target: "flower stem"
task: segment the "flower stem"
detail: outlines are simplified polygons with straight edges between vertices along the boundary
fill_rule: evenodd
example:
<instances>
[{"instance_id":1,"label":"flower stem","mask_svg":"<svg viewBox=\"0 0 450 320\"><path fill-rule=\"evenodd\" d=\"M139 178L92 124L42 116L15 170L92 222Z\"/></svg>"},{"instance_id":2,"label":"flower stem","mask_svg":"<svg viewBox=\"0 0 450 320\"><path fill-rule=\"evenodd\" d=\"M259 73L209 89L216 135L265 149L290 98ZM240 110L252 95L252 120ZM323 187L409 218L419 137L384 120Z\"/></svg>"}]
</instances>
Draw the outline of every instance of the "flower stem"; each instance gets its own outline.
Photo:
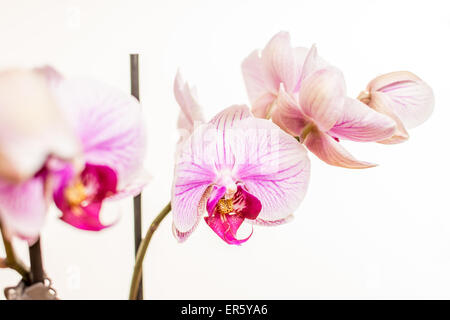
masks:
<instances>
[{"instance_id":1,"label":"flower stem","mask_svg":"<svg viewBox=\"0 0 450 320\"><path fill-rule=\"evenodd\" d=\"M44 273L42 259L40 240L40 238L38 238L38 239L33 245L29 247L30 265L31 282L33 283L44 282Z\"/></svg>"},{"instance_id":2,"label":"flower stem","mask_svg":"<svg viewBox=\"0 0 450 320\"><path fill-rule=\"evenodd\" d=\"M171 210L171 203L169 202L161 211L158 215L153 221L139 247L136 257L134 269L131 284L129 296L129 300L136 300L138 292L139 285L142 274L142 267L143 261L151 239L158 226Z\"/></svg>"},{"instance_id":3,"label":"flower stem","mask_svg":"<svg viewBox=\"0 0 450 320\"><path fill-rule=\"evenodd\" d=\"M24 282L28 284L30 283L30 274L26 266L17 258L13 247L11 242L6 238L4 229L3 228L0 223L0 230L1 232L4 245L6 254L6 261L5 259L6 266L18 272L22 277Z\"/></svg>"},{"instance_id":4,"label":"flower stem","mask_svg":"<svg viewBox=\"0 0 450 320\"><path fill-rule=\"evenodd\" d=\"M310 132L314 130L315 126L312 122L311 122L304 127L300 135L299 140L300 143L303 143Z\"/></svg>"},{"instance_id":5,"label":"flower stem","mask_svg":"<svg viewBox=\"0 0 450 320\"><path fill-rule=\"evenodd\" d=\"M362 91L357 98L357 99L366 104L370 102L371 96L370 92L366 91Z\"/></svg>"}]
</instances>

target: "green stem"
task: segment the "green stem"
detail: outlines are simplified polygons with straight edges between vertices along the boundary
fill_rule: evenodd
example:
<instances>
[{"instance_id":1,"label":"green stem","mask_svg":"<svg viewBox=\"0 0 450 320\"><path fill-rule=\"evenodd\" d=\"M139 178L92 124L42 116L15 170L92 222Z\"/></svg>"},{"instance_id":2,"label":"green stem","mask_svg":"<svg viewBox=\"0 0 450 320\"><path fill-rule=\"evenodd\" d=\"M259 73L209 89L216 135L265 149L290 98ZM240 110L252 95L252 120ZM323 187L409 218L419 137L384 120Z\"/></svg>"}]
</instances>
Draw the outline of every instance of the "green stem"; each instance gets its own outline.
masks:
<instances>
[{"instance_id":1,"label":"green stem","mask_svg":"<svg viewBox=\"0 0 450 320\"><path fill-rule=\"evenodd\" d=\"M142 275L142 266L145 256L147 250L151 239L154 233L163 219L164 219L171 210L171 203L169 202L162 210L158 215L153 221L139 247L136 257L134 269L131 284L129 296L129 300L136 300L138 292L139 285Z\"/></svg>"},{"instance_id":2,"label":"green stem","mask_svg":"<svg viewBox=\"0 0 450 320\"><path fill-rule=\"evenodd\" d=\"M7 266L8 267L18 272L22 277L25 283L30 283L30 274L26 266L17 258L13 247L11 242L6 238L4 230L2 226L0 224L0 232L2 235L2 237L5 249L6 254L6 258L5 262Z\"/></svg>"},{"instance_id":3,"label":"green stem","mask_svg":"<svg viewBox=\"0 0 450 320\"><path fill-rule=\"evenodd\" d=\"M302 143L304 142L306 138L309 134L310 132L314 130L315 126L312 122L311 122L307 124L302 131L299 138L299 142Z\"/></svg>"}]
</instances>

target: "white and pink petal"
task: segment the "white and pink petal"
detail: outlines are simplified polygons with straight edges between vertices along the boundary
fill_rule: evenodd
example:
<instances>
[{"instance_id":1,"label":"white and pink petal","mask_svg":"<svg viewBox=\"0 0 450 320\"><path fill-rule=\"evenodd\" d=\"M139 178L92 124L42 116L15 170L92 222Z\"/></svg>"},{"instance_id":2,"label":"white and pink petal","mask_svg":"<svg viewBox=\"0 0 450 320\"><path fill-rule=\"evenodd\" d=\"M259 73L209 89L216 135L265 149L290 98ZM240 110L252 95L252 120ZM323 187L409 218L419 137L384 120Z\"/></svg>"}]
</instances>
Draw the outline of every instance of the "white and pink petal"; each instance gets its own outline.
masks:
<instances>
[{"instance_id":1,"label":"white and pink petal","mask_svg":"<svg viewBox=\"0 0 450 320\"><path fill-rule=\"evenodd\" d=\"M283 83L287 90L285 91L292 92L296 86L299 76L299 70L296 56L294 48L290 45L290 35L286 32L280 32L273 37L262 51L261 56L264 74L266 81L269 85L269 87L274 93L278 92L280 84Z\"/></svg>"},{"instance_id":2,"label":"white and pink petal","mask_svg":"<svg viewBox=\"0 0 450 320\"><path fill-rule=\"evenodd\" d=\"M332 128L342 115L346 92L345 81L341 72L337 69L333 67L326 67L328 68L317 70L304 79L300 88L299 95L299 104L303 114L313 120L320 130L327 131Z\"/></svg>"},{"instance_id":3,"label":"white and pink petal","mask_svg":"<svg viewBox=\"0 0 450 320\"><path fill-rule=\"evenodd\" d=\"M305 146L320 159L328 164L340 167L355 169L369 168L377 165L357 160L330 135L314 128L306 137L304 141Z\"/></svg>"},{"instance_id":4,"label":"white and pink petal","mask_svg":"<svg viewBox=\"0 0 450 320\"><path fill-rule=\"evenodd\" d=\"M392 119L387 116L373 110L358 100L349 98L345 98L343 112L341 116L333 127L329 132L333 137L355 141L364 142L377 141L390 138L395 133L396 123Z\"/></svg>"},{"instance_id":5,"label":"white and pink petal","mask_svg":"<svg viewBox=\"0 0 450 320\"><path fill-rule=\"evenodd\" d=\"M389 99L386 99L386 107L393 111L394 113L408 129L413 128L421 124L429 118L433 111L434 103L434 97L433 92L430 86L414 74L407 71L400 71L381 75L370 82L367 88L370 93L382 93Z\"/></svg>"},{"instance_id":6,"label":"white and pink petal","mask_svg":"<svg viewBox=\"0 0 450 320\"><path fill-rule=\"evenodd\" d=\"M133 177L142 170L142 165L146 150L146 131L140 104L134 97L110 86L88 79L71 79L57 82L52 86L58 102L63 109L80 139L83 147L85 161L90 164L107 166L116 171L119 179L119 190L130 184Z\"/></svg>"},{"instance_id":7,"label":"white and pink petal","mask_svg":"<svg viewBox=\"0 0 450 320\"><path fill-rule=\"evenodd\" d=\"M31 243L35 241L39 236L40 231L44 223L48 205L43 175L39 175L29 180L18 184L14 184L0 180L0 221L8 236L17 236L27 240Z\"/></svg>"}]
</instances>

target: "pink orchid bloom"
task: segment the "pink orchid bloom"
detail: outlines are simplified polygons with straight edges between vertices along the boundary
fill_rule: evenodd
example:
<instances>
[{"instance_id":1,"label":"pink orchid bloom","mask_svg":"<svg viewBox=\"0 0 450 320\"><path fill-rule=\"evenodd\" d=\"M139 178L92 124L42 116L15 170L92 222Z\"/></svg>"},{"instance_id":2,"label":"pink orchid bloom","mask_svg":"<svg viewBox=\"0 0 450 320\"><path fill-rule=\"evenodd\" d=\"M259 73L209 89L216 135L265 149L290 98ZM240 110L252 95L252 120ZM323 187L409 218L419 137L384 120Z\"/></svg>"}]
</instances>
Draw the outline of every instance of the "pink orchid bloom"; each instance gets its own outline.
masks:
<instances>
[{"instance_id":1,"label":"pink orchid bloom","mask_svg":"<svg viewBox=\"0 0 450 320\"><path fill-rule=\"evenodd\" d=\"M76 79L64 80L54 69L46 68L39 71L45 74L57 106L67 120L68 126L76 135L82 150L82 161L69 161L56 156L50 156L39 171L30 179L19 184L0 183L0 216L10 235L18 236L32 242L38 237L51 197L62 212L61 220L81 229L98 231L108 226L100 222L100 211L103 200L117 198L137 194L143 187L142 163L145 150L145 133L140 106L136 99L115 89L90 80Z\"/></svg>"},{"instance_id":2,"label":"pink orchid bloom","mask_svg":"<svg viewBox=\"0 0 450 320\"><path fill-rule=\"evenodd\" d=\"M377 142L388 144L400 143L408 139L409 135L406 128L411 129L421 124L429 118L433 110L434 104L434 96L431 87L418 77L412 73L407 71L398 71L378 76L369 83L365 91L361 92L358 98L360 100L373 109L390 117L396 122L396 130L393 136L389 138Z\"/></svg>"},{"instance_id":3,"label":"pink orchid bloom","mask_svg":"<svg viewBox=\"0 0 450 320\"><path fill-rule=\"evenodd\" d=\"M237 105L228 108L217 115L209 122L198 125L191 135L182 142L177 157L172 194L173 228L175 237L182 243L193 232L203 217L208 226L226 243L238 245L248 240L251 235L238 239L238 231L244 221L261 225L277 225L289 220L294 210L299 206L306 192L309 179L310 163L305 149L292 137L282 131L270 121L254 118L247 107ZM188 86L175 85L177 101L188 101L179 97L190 96L189 90L182 91L178 90ZM182 107L183 117L189 118L190 111L199 105L191 101ZM176 83L181 81L177 76Z\"/></svg>"},{"instance_id":4,"label":"pink orchid bloom","mask_svg":"<svg viewBox=\"0 0 450 320\"><path fill-rule=\"evenodd\" d=\"M56 175L57 185L53 195L56 206L62 211L62 220L80 229L97 231L109 226L101 223L100 218L100 211L103 200L112 198L117 199L138 194L146 183L146 175L142 167L146 148L145 128L142 116L141 106L135 98L118 90L91 80L81 79L61 79L53 82L53 90L59 104L66 113L68 119L72 119L71 123L81 142L85 164L84 169L78 173L71 168L63 168L60 173Z\"/></svg>"},{"instance_id":5,"label":"pink orchid bloom","mask_svg":"<svg viewBox=\"0 0 450 320\"><path fill-rule=\"evenodd\" d=\"M395 130L395 122L388 117L369 108L358 100L347 97L345 83L342 73L337 69L329 65L317 55L315 45L306 54L304 48L291 48L289 34L282 32L275 36L261 53L261 58L255 51L243 63L242 67L248 93L253 105L253 111L257 117L272 117L273 122L290 134L298 138L308 149L325 162L331 165L349 168L366 168L374 166L374 164L357 160L341 146L338 139L344 139L363 142L379 141L391 137Z\"/></svg>"}]
</instances>

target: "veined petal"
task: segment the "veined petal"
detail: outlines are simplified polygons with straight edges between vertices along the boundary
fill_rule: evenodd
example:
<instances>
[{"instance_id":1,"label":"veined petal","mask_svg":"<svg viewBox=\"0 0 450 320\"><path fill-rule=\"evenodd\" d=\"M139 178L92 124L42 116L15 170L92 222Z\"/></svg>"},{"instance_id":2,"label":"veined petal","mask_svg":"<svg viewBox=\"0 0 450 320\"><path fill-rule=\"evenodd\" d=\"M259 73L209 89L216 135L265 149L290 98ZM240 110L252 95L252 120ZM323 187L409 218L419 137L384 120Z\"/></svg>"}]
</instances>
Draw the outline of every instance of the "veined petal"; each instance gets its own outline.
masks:
<instances>
[{"instance_id":1,"label":"veined petal","mask_svg":"<svg viewBox=\"0 0 450 320\"><path fill-rule=\"evenodd\" d=\"M242 182L248 192L258 199L261 203L262 208L258 218L268 221L274 221L285 218L296 210L305 195L308 184L310 165L306 150L296 139L282 131L274 124L266 120L248 118L238 123L231 134L227 135L228 142L232 149L234 161L232 171L237 181Z\"/></svg>"},{"instance_id":2,"label":"veined petal","mask_svg":"<svg viewBox=\"0 0 450 320\"><path fill-rule=\"evenodd\" d=\"M333 127L340 117L342 113L346 92L345 83L342 73L337 69L333 67L329 67L314 72L303 80L299 94L299 103L303 114L311 118L322 131L327 131Z\"/></svg>"},{"instance_id":3,"label":"veined petal","mask_svg":"<svg viewBox=\"0 0 450 320\"><path fill-rule=\"evenodd\" d=\"M388 144L395 144L403 142L409 139L409 135L401 120L397 116L388 106L389 106L388 98L382 93L375 92L371 94L371 98L369 102L369 106L374 110L378 112L386 115L396 122L396 126L395 131L393 135L386 139L379 141L379 143Z\"/></svg>"},{"instance_id":4,"label":"veined petal","mask_svg":"<svg viewBox=\"0 0 450 320\"><path fill-rule=\"evenodd\" d=\"M135 98L116 89L89 79L74 79L70 80L64 80L54 85L54 91L58 101L66 113L82 142L85 161L90 164L106 166L115 170L119 180L119 190L129 184L132 177L141 170L146 147L146 136L141 107Z\"/></svg>"},{"instance_id":5,"label":"veined petal","mask_svg":"<svg viewBox=\"0 0 450 320\"><path fill-rule=\"evenodd\" d=\"M367 162L363 162L356 159L337 142L334 138L327 134L316 129L310 132L306 137L304 142L305 146L319 158L325 162L331 165L347 168L357 169L374 167L375 165Z\"/></svg>"},{"instance_id":6,"label":"veined petal","mask_svg":"<svg viewBox=\"0 0 450 320\"><path fill-rule=\"evenodd\" d=\"M303 129L307 125L308 121L303 114L298 104L293 97L286 93L282 87L280 90L277 100L277 107L272 116L272 121L276 124L282 129L295 137L299 137Z\"/></svg>"},{"instance_id":7,"label":"veined petal","mask_svg":"<svg viewBox=\"0 0 450 320\"><path fill-rule=\"evenodd\" d=\"M260 56L258 50L255 50L243 61L241 67L244 80L254 116L261 118L266 118L270 112L271 107L275 100L277 91L268 84L266 78L266 74L264 71L262 61Z\"/></svg>"},{"instance_id":8,"label":"veined petal","mask_svg":"<svg viewBox=\"0 0 450 320\"><path fill-rule=\"evenodd\" d=\"M0 72L0 178L14 182L22 182L34 176L43 166L47 158L52 155L69 160L81 155L81 147L78 139L58 107L53 98L45 77L41 73L28 70L7 70Z\"/></svg>"},{"instance_id":9,"label":"veined petal","mask_svg":"<svg viewBox=\"0 0 450 320\"><path fill-rule=\"evenodd\" d=\"M246 105L234 105L227 108L217 114L211 119L209 123L215 126L219 130L223 130L226 128L230 128L236 124L239 121L252 116L252 115L249 109Z\"/></svg>"},{"instance_id":10,"label":"veined petal","mask_svg":"<svg viewBox=\"0 0 450 320\"><path fill-rule=\"evenodd\" d=\"M9 236L18 236L31 242L35 241L38 238L40 230L44 223L47 207L47 203L44 189L44 179L42 175L39 175L25 182L17 184L12 184L4 181L0 181L0 219L2 224L5 228Z\"/></svg>"},{"instance_id":11,"label":"veined petal","mask_svg":"<svg viewBox=\"0 0 450 320\"><path fill-rule=\"evenodd\" d=\"M211 195L213 188L212 186L209 186L204 193L201 198L197 208L197 215L194 223L190 229L186 231L183 232L177 229L177 228L174 222L172 225L172 230L175 237L180 243L184 242L195 230L201 220L201 217L205 215L207 212L207 202ZM172 207L172 211L175 213ZM172 206L173 208L173 204L172 202Z\"/></svg>"},{"instance_id":12,"label":"veined petal","mask_svg":"<svg viewBox=\"0 0 450 320\"><path fill-rule=\"evenodd\" d=\"M385 108L390 108L398 117L404 123L407 128L413 128L421 124L429 118L433 110L434 104L434 97L432 89L422 80L411 72L403 71L385 74L380 76L371 81L367 87L369 92L375 92L382 93L388 97L389 105Z\"/></svg>"},{"instance_id":13,"label":"veined petal","mask_svg":"<svg viewBox=\"0 0 450 320\"><path fill-rule=\"evenodd\" d=\"M276 111L276 99L277 97L271 93L266 93L254 102L252 104L252 112L254 116L259 118L266 119L270 119L272 114L275 109Z\"/></svg>"},{"instance_id":14,"label":"veined petal","mask_svg":"<svg viewBox=\"0 0 450 320\"><path fill-rule=\"evenodd\" d=\"M262 51L261 58L264 67L265 77L270 85L271 90L277 93L282 82L285 86L287 92L292 92L296 86L299 75L295 52L290 43L290 35L286 32L280 32L273 37Z\"/></svg>"},{"instance_id":15,"label":"veined petal","mask_svg":"<svg viewBox=\"0 0 450 320\"><path fill-rule=\"evenodd\" d=\"M178 120L178 129L187 131L181 135L185 137L191 133L192 133L196 124L205 122L202 112L201 108L198 103L197 100L195 89L190 87L183 79L180 72L178 70L174 83L174 93L176 100L180 107L181 111Z\"/></svg>"},{"instance_id":16,"label":"veined petal","mask_svg":"<svg viewBox=\"0 0 450 320\"><path fill-rule=\"evenodd\" d=\"M221 168L230 168L235 160L232 150L233 146L229 144L229 135L233 136L234 127L238 125L243 119L249 118L253 118L247 106L243 105L236 105L229 107L216 115L209 123L211 125L212 131L209 140L215 139L214 145L215 149L214 160L214 165L216 169L221 170ZM214 149L210 151L214 153Z\"/></svg>"},{"instance_id":17,"label":"veined petal","mask_svg":"<svg viewBox=\"0 0 450 320\"><path fill-rule=\"evenodd\" d=\"M196 128L193 133L180 148L174 175L174 180L172 190L172 209L175 229L181 233L185 233L191 230L196 224L198 220L199 204L207 189L216 179L217 174L212 156L216 150L216 141L217 136L216 131L211 124L203 124Z\"/></svg>"},{"instance_id":18,"label":"veined petal","mask_svg":"<svg viewBox=\"0 0 450 320\"><path fill-rule=\"evenodd\" d=\"M389 138L394 134L396 125L394 121L391 118L373 110L363 103L357 100L349 98L345 98L344 109L340 118L329 132L334 137L356 141L377 141Z\"/></svg>"},{"instance_id":19,"label":"veined petal","mask_svg":"<svg viewBox=\"0 0 450 320\"><path fill-rule=\"evenodd\" d=\"M294 92L298 92L301 86L302 81L314 72L318 70L326 68L329 64L322 59L322 58L318 56L317 49L314 44L309 50L305 48L296 48L296 52L297 58L298 63L301 63L301 66L299 74L299 78Z\"/></svg>"}]
</instances>

